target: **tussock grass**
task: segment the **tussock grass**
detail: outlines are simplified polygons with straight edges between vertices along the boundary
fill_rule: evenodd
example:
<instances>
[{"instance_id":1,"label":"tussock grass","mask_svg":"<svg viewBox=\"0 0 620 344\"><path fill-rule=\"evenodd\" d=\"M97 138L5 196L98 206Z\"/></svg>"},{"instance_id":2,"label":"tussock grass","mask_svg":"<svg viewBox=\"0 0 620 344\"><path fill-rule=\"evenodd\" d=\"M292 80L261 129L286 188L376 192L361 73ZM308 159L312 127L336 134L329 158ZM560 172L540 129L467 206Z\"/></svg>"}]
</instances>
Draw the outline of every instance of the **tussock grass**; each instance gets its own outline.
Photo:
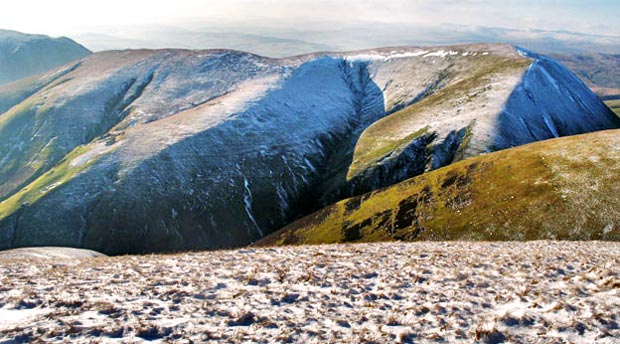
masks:
<instances>
[{"instance_id":1,"label":"tussock grass","mask_svg":"<svg viewBox=\"0 0 620 344\"><path fill-rule=\"evenodd\" d=\"M536 241L532 242L442 242L323 245L181 253L166 255L103 257L87 259L55 259L54 264L66 266L63 274L49 274L50 259L0 259L0 342L133 342L141 340L180 343L219 342L363 342L419 342L482 343L577 342L614 343L620 334L620 298L616 292L620 283L619 244L612 242L575 242ZM261 282L248 284L248 276Z\"/></svg>"}]
</instances>

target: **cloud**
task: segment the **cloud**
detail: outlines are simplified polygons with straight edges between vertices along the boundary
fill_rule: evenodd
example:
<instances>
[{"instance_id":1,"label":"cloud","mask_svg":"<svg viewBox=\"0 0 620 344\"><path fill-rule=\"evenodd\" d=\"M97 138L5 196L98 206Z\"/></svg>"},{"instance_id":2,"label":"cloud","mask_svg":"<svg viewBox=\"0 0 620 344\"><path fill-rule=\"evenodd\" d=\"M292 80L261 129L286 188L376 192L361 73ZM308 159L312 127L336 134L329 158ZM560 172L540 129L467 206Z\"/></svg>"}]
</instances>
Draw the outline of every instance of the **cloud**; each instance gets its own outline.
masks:
<instances>
[{"instance_id":1,"label":"cloud","mask_svg":"<svg viewBox=\"0 0 620 344\"><path fill-rule=\"evenodd\" d=\"M620 35L620 23L616 17L620 10L620 2L609 0L593 0L588 2L573 0L436 0L362 0L358 1L326 0L309 1L305 0L205 0L130 0L86 1L74 0L36 1L30 0L4 2L0 22L5 28L53 34L83 32L102 26L160 24L181 25L189 18L202 18L206 21L217 21L242 22L246 20L262 21L267 24L273 21L285 23L302 29L311 22L330 21L336 24L347 24L369 22L424 24L446 23L517 28L537 28L559 30L563 29L578 30L592 33Z\"/></svg>"}]
</instances>

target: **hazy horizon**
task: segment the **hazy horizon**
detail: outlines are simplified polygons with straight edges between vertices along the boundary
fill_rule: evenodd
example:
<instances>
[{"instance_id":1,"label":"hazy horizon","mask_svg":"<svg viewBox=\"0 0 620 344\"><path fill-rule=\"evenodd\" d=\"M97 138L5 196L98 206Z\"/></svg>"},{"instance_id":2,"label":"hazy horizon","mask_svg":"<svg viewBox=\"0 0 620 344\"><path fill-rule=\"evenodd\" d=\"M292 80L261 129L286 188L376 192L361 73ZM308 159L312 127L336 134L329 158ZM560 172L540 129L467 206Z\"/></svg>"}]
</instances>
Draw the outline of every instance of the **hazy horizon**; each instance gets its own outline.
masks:
<instances>
[{"instance_id":1,"label":"hazy horizon","mask_svg":"<svg viewBox=\"0 0 620 344\"><path fill-rule=\"evenodd\" d=\"M357 1L321 0L310 3L296 0L264 0L256 1L242 0L216 1L182 0L175 1L172 7L168 1L131 1L111 0L104 2L83 2L75 0L61 0L50 2L25 0L4 5L5 9L0 15L0 22L5 28L25 32L43 33L56 36L81 34L97 32L101 27L155 25L168 25L187 29L189 24L200 20L215 23L257 22L263 24L276 22L295 29L312 29L315 22L331 22L346 25L369 22L429 25L441 23L521 29L566 30L590 34L620 36L620 23L616 18L620 6L617 1L607 0L583 1L532 0L518 1L470 0L461 1L451 0L430 1L422 0L407 1L403 0L380 1L376 0Z\"/></svg>"}]
</instances>

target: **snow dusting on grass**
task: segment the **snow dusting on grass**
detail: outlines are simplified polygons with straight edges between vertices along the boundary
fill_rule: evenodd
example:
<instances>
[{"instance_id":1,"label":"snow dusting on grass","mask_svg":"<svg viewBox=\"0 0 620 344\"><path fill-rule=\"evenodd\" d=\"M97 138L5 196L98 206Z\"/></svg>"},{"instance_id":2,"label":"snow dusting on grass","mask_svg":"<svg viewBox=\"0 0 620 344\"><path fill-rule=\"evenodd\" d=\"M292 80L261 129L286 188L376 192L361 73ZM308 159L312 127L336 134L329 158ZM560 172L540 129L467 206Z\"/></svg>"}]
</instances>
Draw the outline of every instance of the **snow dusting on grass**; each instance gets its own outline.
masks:
<instances>
[{"instance_id":1,"label":"snow dusting on grass","mask_svg":"<svg viewBox=\"0 0 620 344\"><path fill-rule=\"evenodd\" d=\"M599 242L543 242L509 243L429 242L290 247L159 255L66 259L0 258L0 342L144 342L301 342L306 343L343 342L524 342L580 342L617 343L620 338L620 244Z\"/></svg>"}]
</instances>

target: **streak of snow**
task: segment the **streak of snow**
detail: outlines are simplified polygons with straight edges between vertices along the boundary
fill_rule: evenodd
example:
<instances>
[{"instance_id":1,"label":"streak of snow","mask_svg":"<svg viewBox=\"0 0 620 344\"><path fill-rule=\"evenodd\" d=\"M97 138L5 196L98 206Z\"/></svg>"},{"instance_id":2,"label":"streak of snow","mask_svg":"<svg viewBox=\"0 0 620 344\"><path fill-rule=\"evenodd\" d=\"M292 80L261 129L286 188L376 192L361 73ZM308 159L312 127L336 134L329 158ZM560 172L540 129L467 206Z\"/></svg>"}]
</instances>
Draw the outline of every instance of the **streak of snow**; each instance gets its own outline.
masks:
<instances>
[{"instance_id":1,"label":"streak of snow","mask_svg":"<svg viewBox=\"0 0 620 344\"><path fill-rule=\"evenodd\" d=\"M386 61L403 58L416 57L422 56L426 54L430 54L428 50L418 50L410 52L403 52L401 53L394 51L387 55L377 53L373 54L360 54L348 56L346 58L352 61L380 61L378 60ZM458 52L449 51L450 55L458 54Z\"/></svg>"},{"instance_id":2,"label":"streak of snow","mask_svg":"<svg viewBox=\"0 0 620 344\"><path fill-rule=\"evenodd\" d=\"M412 57L416 57L424 55L430 52L426 50L416 50L418 51L401 53L392 54L386 57L386 60L401 58Z\"/></svg>"},{"instance_id":3,"label":"streak of snow","mask_svg":"<svg viewBox=\"0 0 620 344\"><path fill-rule=\"evenodd\" d=\"M430 52L424 55L424 57L444 57L448 55L450 53L443 50L437 50L439 51L431 52Z\"/></svg>"},{"instance_id":4,"label":"streak of snow","mask_svg":"<svg viewBox=\"0 0 620 344\"><path fill-rule=\"evenodd\" d=\"M244 184L244 188L246 192L244 195L244 201L246 214L247 214L249 218L256 228L262 238L264 234L253 215L252 210L252 193L249 186L249 182L247 178L243 175Z\"/></svg>"},{"instance_id":5,"label":"streak of snow","mask_svg":"<svg viewBox=\"0 0 620 344\"><path fill-rule=\"evenodd\" d=\"M366 61L381 60L385 60L386 57L380 54L360 54L356 55L346 56L347 60L354 61Z\"/></svg>"}]
</instances>

